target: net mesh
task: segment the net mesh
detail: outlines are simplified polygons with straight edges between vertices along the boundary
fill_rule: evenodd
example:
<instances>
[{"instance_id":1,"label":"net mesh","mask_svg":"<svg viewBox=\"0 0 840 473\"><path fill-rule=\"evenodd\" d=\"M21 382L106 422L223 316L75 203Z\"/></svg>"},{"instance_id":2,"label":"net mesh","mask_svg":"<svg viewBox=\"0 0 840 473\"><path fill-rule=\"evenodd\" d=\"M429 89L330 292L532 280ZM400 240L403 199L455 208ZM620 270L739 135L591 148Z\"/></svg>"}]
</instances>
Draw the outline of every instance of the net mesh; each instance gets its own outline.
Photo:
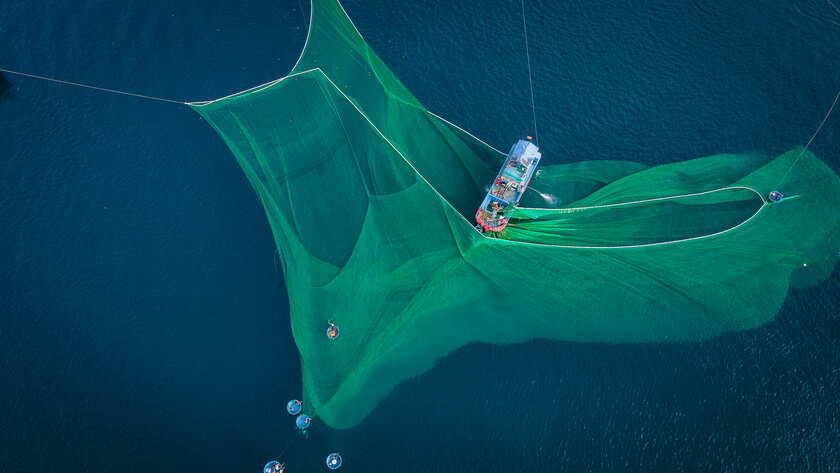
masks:
<instances>
[{"instance_id":1,"label":"net mesh","mask_svg":"<svg viewBox=\"0 0 840 473\"><path fill-rule=\"evenodd\" d=\"M604 161L540 167L506 230L498 235L482 235L473 228L475 212L505 156L462 130L428 112L372 52L336 0L314 0L310 33L300 60L288 77L223 99L192 105L227 143L264 204L282 261L290 301L292 331L301 355L305 410L335 428L348 428L362 420L397 383L428 370L436 359L469 342L516 343L537 337L586 342L638 342L693 341L762 325L777 313L791 284L808 284L827 277L837 259L840 192L839 178L811 153L797 148L777 157L757 153L716 156L650 168L635 163ZM333 341L324 336L329 320L340 326L341 336ZM778 187L787 197L771 205L763 197Z\"/></svg>"}]
</instances>

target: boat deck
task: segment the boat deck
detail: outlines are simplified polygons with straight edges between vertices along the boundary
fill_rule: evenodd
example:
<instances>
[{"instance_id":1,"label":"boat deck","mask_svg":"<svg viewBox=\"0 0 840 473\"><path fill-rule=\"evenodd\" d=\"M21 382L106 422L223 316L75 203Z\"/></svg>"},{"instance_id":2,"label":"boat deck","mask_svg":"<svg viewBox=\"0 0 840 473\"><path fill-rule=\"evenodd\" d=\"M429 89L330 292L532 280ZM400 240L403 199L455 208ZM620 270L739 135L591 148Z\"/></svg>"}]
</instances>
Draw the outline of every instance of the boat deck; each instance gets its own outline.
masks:
<instances>
[{"instance_id":1,"label":"boat deck","mask_svg":"<svg viewBox=\"0 0 840 473\"><path fill-rule=\"evenodd\" d=\"M499 232L507 225L508 219L504 215L515 208L528 185L541 157L537 146L527 140L520 140L510 151L499 173L476 214L477 228L481 228L485 232Z\"/></svg>"}]
</instances>

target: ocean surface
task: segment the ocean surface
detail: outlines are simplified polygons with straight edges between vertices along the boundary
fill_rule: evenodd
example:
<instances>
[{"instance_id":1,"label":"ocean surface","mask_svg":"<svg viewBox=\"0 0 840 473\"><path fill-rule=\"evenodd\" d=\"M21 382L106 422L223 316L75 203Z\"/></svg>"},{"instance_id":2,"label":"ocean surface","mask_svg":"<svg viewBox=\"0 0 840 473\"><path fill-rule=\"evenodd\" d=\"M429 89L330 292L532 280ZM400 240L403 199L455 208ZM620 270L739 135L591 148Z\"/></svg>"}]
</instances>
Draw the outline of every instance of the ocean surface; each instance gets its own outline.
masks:
<instances>
[{"instance_id":1,"label":"ocean surface","mask_svg":"<svg viewBox=\"0 0 840 473\"><path fill-rule=\"evenodd\" d=\"M288 302L269 227L259 200L221 138L188 107L4 74L0 94L0 472L185 471L257 473L285 447L295 432L285 402L301 396L300 362L289 328ZM326 454L341 451L344 472L560 471L581 472L840 472L840 272L836 268L828 282L791 292L776 319L761 328L689 344L579 344L537 340L512 346L468 345L437 362L433 370L399 385L365 421L350 430L336 431L315 420L308 439L297 438L283 455L289 473L326 471ZM548 163L614 158L659 165L713 154L757 150L780 152L809 142L840 89L840 11L823 0L735 2L649 0L628 2L527 0L526 9L540 146ZM179 101L211 100L282 77L292 68L305 41L309 4L305 1L9 1L0 2L0 68ZM343 5L366 40L427 108L502 150L533 128L519 1L452 1L346 0ZM835 111L809 147L836 171L840 170L840 116Z\"/></svg>"}]
</instances>

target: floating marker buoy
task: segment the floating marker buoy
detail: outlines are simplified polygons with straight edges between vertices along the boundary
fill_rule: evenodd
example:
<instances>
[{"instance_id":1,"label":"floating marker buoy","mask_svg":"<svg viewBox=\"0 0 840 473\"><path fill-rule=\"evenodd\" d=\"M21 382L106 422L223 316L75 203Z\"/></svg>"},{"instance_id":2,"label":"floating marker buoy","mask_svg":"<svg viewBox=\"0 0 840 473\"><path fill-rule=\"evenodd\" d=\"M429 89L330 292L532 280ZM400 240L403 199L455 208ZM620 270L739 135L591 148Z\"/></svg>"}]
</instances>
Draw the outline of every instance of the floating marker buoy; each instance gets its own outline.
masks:
<instances>
[{"instance_id":1,"label":"floating marker buoy","mask_svg":"<svg viewBox=\"0 0 840 473\"><path fill-rule=\"evenodd\" d=\"M783 197L783 195L779 192L775 190L769 193L768 198L769 202L774 203L779 202Z\"/></svg>"},{"instance_id":2,"label":"floating marker buoy","mask_svg":"<svg viewBox=\"0 0 840 473\"><path fill-rule=\"evenodd\" d=\"M303 430L307 429L310 423L310 417L304 414L300 414L296 419L296 425L299 429Z\"/></svg>"},{"instance_id":3,"label":"floating marker buoy","mask_svg":"<svg viewBox=\"0 0 840 473\"><path fill-rule=\"evenodd\" d=\"M327 457L326 462L327 466L331 469L336 469L341 466L342 460L338 453L332 453Z\"/></svg>"},{"instance_id":4,"label":"floating marker buoy","mask_svg":"<svg viewBox=\"0 0 840 473\"><path fill-rule=\"evenodd\" d=\"M271 461L265 465L264 469L264 473L282 473L284 469L284 465L276 461Z\"/></svg>"},{"instance_id":5,"label":"floating marker buoy","mask_svg":"<svg viewBox=\"0 0 840 473\"><path fill-rule=\"evenodd\" d=\"M294 399L290 401L289 401L287 405L287 410L289 414L294 415L299 414L302 408L301 402L298 400Z\"/></svg>"},{"instance_id":6,"label":"floating marker buoy","mask_svg":"<svg viewBox=\"0 0 840 473\"><path fill-rule=\"evenodd\" d=\"M332 323L329 323L329 327L327 329L326 334L327 336L330 340L334 340L338 338L340 334L340 330L339 330L338 326Z\"/></svg>"}]
</instances>

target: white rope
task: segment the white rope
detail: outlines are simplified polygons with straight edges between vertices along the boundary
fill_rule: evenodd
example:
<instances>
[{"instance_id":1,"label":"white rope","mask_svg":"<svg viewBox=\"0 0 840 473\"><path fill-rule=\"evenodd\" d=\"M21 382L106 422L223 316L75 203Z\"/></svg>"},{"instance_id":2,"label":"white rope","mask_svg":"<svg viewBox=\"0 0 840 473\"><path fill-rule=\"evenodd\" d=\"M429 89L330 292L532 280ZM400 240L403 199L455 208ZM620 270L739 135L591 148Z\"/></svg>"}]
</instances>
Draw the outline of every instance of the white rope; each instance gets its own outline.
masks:
<instances>
[{"instance_id":1,"label":"white rope","mask_svg":"<svg viewBox=\"0 0 840 473\"><path fill-rule=\"evenodd\" d=\"M752 216L735 226L715 233L682 239L652 243L631 245L611 246L585 246L561 245L542 243L523 242L516 240L512 240L496 239L497 241L509 244L518 244L573 249L600 250L642 248L660 246L697 241L723 235L733 231L747 224L759 215L762 211L771 205L764 202Z\"/></svg>"},{"instance_id":2,"label":"white rope","mask_svg":"<svg viewBox=\"0 0 840 473\"><path fill-rule=\"evenodd\" d=\"M689 242L711 238L729 233L749 223L770 205L763 201L762 195L755 189L744 186L735 186L698 193L698 195L729 189L743 189L751 191L761 198L763 203L752 216L735 226L715 233L683 239L653 243L617 246L584 246L562 245L543 243L537 243L489 237L479 232L480 236L484 239L490 239L503 244L517 246L532 246L592 250L628 249L661 246ZM402 153L376 126L366 115L332 80L320 67L305 72L310 73L316 71L322 74L329 82L368 123L377 134L408 164L419 178L423 180L436 195L465 222L472 228L473 224L465 217L443 196L436 189ZM669 199L675 197L665 197L656 199L650 199L651 201ZM609 204L605 206L626 205L624 204Z\"/></svg>"},{"instance_id":3,"label":"white rope","mask_svg":"<svg viewBox=\"0 0 840 473\"><path fill-rule=\"evenodd\" d=\"M791 165L783 177L781 178L776 186L778 188L793 168L812 142L821 129L824 124L832 112L835 105L840 97L840 90L835 98L829 110L825 116L817 129L805 146Z\"/></svg>"},{"instance_id":4,"label":"white rope","mask_svg":"<svg viewBox=\"0 0 840 473\"><path fill-rule=\"evenodd\" d=\"M418 109L442 121L455 128L468 135L490 149L498 153L504 157L508 154L497 149L455 124L432 112L421 107L418 108L415 104L406 104Z\"/></svg>"},{"instance_id":5,"label":"white rope","mask_svg":"<svg viewBox=\"0 0 840 473\"><path fill-rule=\"evenodd\" d=\"M524 0L521 0L524 35L525 39L526 53L529 77L529 81L531 96L532 107L534 127L535 144L539 147L538 137L536 116L533 86L528 43L527 28L525 17L525 13Z\"/></svg>"},{"instance_id":6,"label":"white rope","mask_svg":"<svg viewBox=\"0 0 840 473\"><path fill-rule=\"evenodd\" d=\"M0 72L4 72L17 75L49 81L75 86L113 93L148 99L185 105L186 102L160 98L109 89L71 82L55 79L34 75L13 71L2 69L0 69Z\"/></svg>"},{"instance_id":7,"label":"white rope","mask_svg":"<svg viewBox=\"0 0 840 473\"><path fill-rule=\"evenodd\" d=\"M294 435L290 441L288 442L286 446L277 458L278 458L277 462L278 461L282 458L283 455L288 449L294 441L298 436L299 434L300 433L296 430Z\"/></svg>"},{"instance_id":8,"label":"white rope","mask_svg":"<svg viewBox=\"0 0 840 473\"><path fill-rule=\"evenodd\" d=\"M306 17L304 12L303 11L302 2L303 1L299 0L299 4L301 13L305 25L308 29L308 25Z\"/></svg>"},{"instance_id":9,"label":"white rope","mask_svg":"<svg viewBox=\"0 0 840 473\"><path fill-rule=\"evenodd\" d=\"M693 197L729 190L747 190L755 193L764 201L763 196L756 190L750 187L742 186L728 186L711 190L701 192L654 198L642 200L609 204L605 204L583 207L555 208L543 208L519 207L519 209L524 210L551 211L558 213L570 213L580 211L624 206L670 200Z\"/></svg>"}]
</instances>

